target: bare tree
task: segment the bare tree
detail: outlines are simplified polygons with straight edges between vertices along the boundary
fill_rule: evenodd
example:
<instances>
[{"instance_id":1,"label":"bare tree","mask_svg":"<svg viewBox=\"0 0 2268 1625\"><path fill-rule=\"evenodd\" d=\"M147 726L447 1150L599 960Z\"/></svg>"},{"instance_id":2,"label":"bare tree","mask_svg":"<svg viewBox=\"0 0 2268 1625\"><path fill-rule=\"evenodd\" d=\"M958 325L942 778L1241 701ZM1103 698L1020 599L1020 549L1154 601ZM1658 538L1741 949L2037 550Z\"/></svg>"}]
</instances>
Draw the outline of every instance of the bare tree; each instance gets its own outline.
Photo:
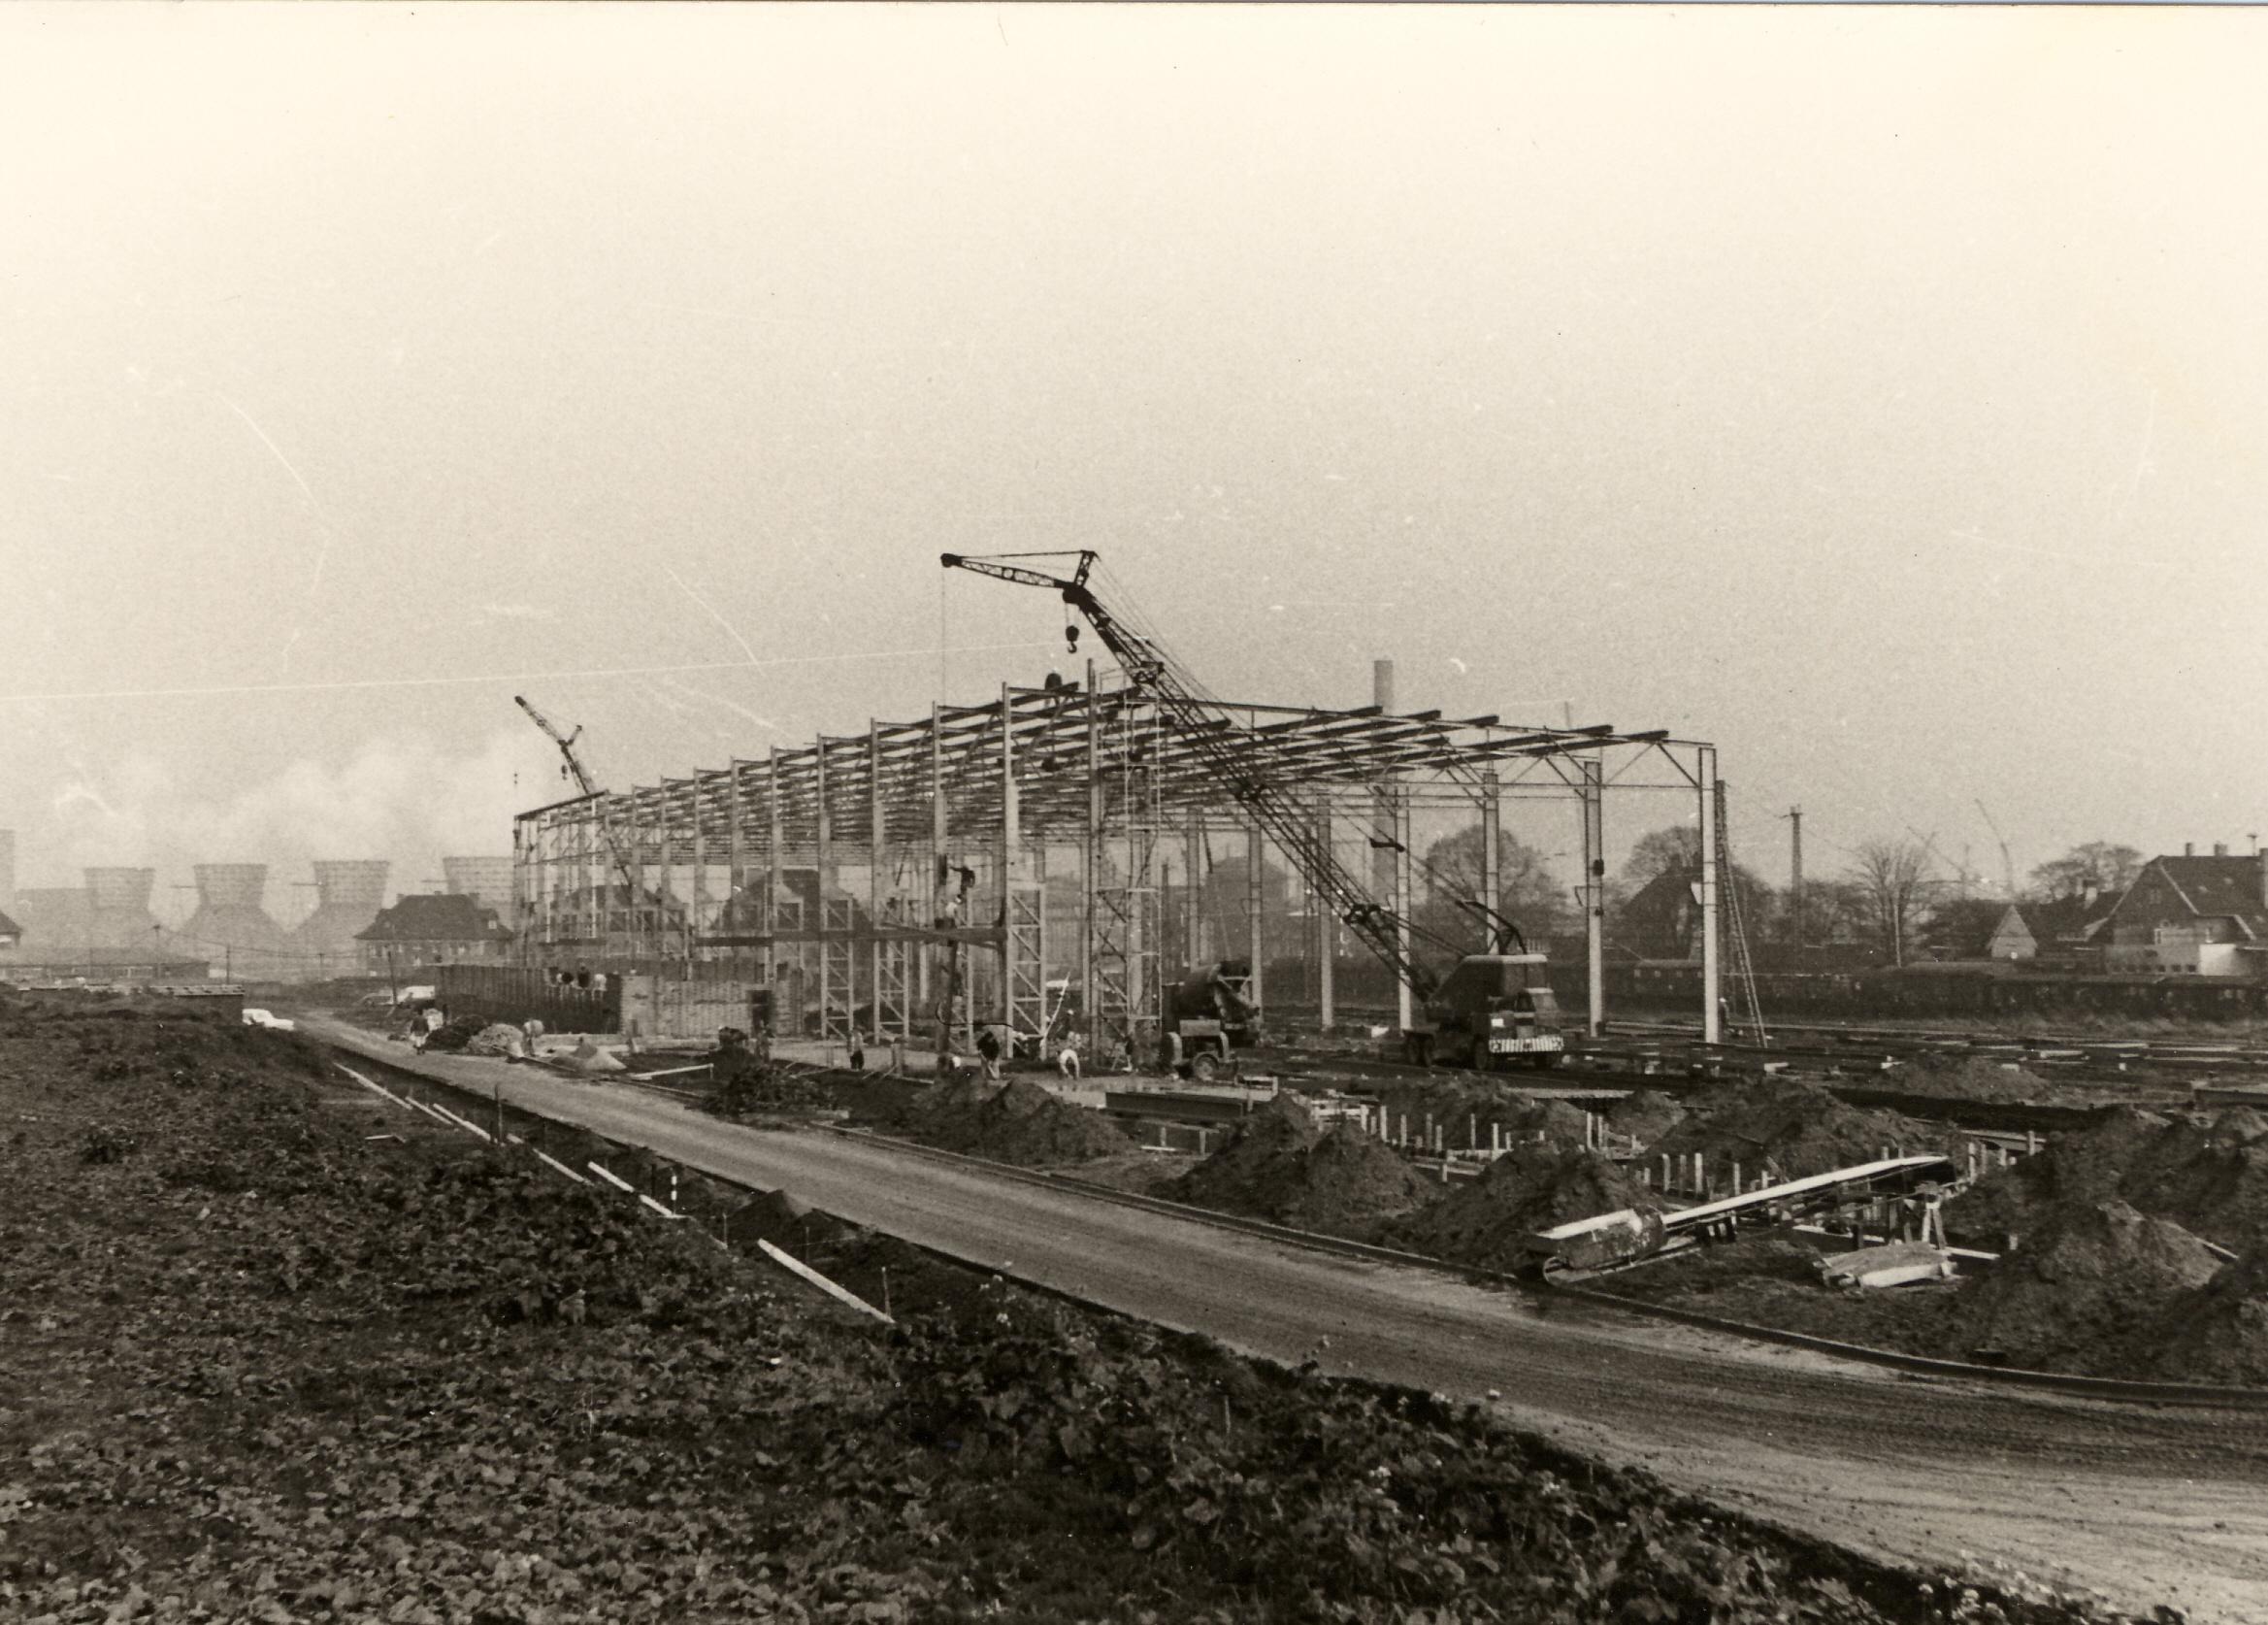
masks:
<instances>
[{"instance_id":1,"label":"bare tree","mask_svg":"<svg viewBox=\"0 0 2268 1625\"><path fill-rule=\"evenodd\" d=\"M1570 912L1568 894L1544 854L1506 832L1498 831L1499 889L1491 905L1513 921L1539 945L1566 923ZM1476 822L1431 844L1425 851L1426 890L1439 907L1434 928L1456 936L1471 930L1474 924L1455 900L1482 897L1482 828Z\"/></svg>"},{"instance_id":2,"label":"bare tree","mask_svg":"<svg viewBox=\"0 0 2268 1625\"><path fill-rule=\"evenodd\" d=\"M1864 896L1867 912L1894 965L1904 965L1908 945L1913 942L1933 892L1944 883L1934 871L1934 859L1927 846L1918 841L1877 840L1864 843L1854 854L1847 876Z\"/></svg>"},{"instance_id":3,"label":"bare tree","mask_svg":"<svg viewBox=\"0 0 2268 1625\"><path fill-rule=\"evenodd\" d=\"M2140 874L2144 855L2130 846L2094 840L2075 846L2062 856L2035 867L2030 876L2032 895L2041 901L2122 893Z\"/></svg>"},{"instance_id":4,"label":"bare tree","mask_svg":"<svg viewBox=\"0 0 2268 1625\"><path fill-rule=\"evenodd\" d=\"M1620 881L1632 893L1664 873L1698 871L1702 842L1696 824L1665 826L1646 834L1635 844L1621 871Z\"/></svg>"}]
</instances>

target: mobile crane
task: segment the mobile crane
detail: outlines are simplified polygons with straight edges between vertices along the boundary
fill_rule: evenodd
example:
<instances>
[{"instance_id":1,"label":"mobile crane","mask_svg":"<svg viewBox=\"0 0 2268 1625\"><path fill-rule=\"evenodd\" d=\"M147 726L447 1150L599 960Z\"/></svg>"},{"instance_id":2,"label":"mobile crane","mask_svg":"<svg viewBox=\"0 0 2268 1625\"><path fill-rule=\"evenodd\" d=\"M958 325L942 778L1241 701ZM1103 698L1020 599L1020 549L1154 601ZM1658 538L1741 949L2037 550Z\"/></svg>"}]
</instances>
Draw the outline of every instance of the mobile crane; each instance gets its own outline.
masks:
<instances>
[{"instance_id":1,"label":"mobile crane","mask_svg":"<svg viewBox=\"0 0 2268 1625\"><path fill-rule=\"evenodd\" d=\"M570 733L562 734L556 725L525 697L514 695L515 703L553 743L563 756L563 772L572 778L582 797L596 797L603 793L574 747L583 731L579 723ZM643 898L644 902L669 912L669 900L658 891L641 888L635 876L633 857L629 847L613 825L602 818L600 828L614 868L621 880L625 900Z\"/></svg>"},{"instance_id":2,"label":"mobile crane","mask_svg":"<svg viewBox=\"0 0 2268 1625\"><path fill-rule=\"evenodd\" d=\"M1003 581L1053 590L1085 619L1117 660L1130 685L1148 696L1227 792L1292 862L1311 888L1397 979L1409 985L1425 1006L1425 1024L1403 1034L1405 1052L1412 1060L1430 1061L1435 1053L1486 1069L1517 1057L1536 1066L1552 1066L1565 1049L1543 955L1525 951L1463 956L1445 981L1413 957L1404 943L1414 933L1455 952L1456 945L1404 919L1373 898L1312 825L1284 784L1295 773L1270 771L1285 747L1272 738L1238 728L1226 707L1158 643L1128 624L1101 601L1088 582L1100 556L1093 548L983 556L942 553L940 564ZM1075 559L1068 578L1021 561ZM1078 627L1067 624L1066 639L1076 647ZM1508 946L1499 928L1497 947Z\"/></svg>"}]
</instances>

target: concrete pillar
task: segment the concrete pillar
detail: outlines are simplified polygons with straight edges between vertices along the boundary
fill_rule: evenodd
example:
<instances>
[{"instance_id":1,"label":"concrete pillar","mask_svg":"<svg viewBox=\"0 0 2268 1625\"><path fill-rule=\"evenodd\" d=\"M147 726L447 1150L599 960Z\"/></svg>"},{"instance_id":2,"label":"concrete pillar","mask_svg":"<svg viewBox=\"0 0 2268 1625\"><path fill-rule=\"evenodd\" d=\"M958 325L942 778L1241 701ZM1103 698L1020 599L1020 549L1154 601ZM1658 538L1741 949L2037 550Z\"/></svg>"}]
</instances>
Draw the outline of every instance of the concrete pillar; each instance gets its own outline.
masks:
<instances>
[{"instance_id":1,"label":"concrete pillar","mask_svg":"<svg viewBox=\"0 0 2268 1625\"><path fill-rule=\"evenodd\" d=\"M1499 776L1494 768L1482 773L1482 836L1480 894L1477 900L1486 910L1494 912L1501 909L1500 824ZM1494 951L1498 930L1490 914L1483 914L1479 921L1482 952Z\"/></svg>"},{"instance_id":2,"label":"concrete pillar","mask_svg":"<svg viewBox=\"0 0 2268 1625\"><path fill-rule=\"evenodd\" d=\"M1318 988L1320 1026L1324 1032L1331 1031L1335 1021L1334 999L1336 927L1337 921L1332 901L1318 890L1310 889L1310 905L1314 914L1315 945L1318 968ZM1319 799L1316 815L1316 838L1319 847L1328 854L1331 849L1333 838L1333 819L1330 802L1327 796Z\"/></svg>"},{"instance_id":3,"label":"concrete pillar","mask_svg":"<svg viewBox=\"0 0 2268 1625\"><path fill-rule=\"evenodd\" d=\"M815 890L817 918L806 923L816 934L818 969L818 1003L823 1040L831 1041L838 1036L827 1024L834 990L829 952L828 901L834 889L835 869L831 848L831 823L827 802L827 740L822 736L815 739L814 767L816 811L814 855L817 882Z\"/></svg>"},{"instance_id":4,"label":"concrete pillar","mask_svg":"<svg viewBox=\"0 0 2268 1625\"><path fill-rule=\"evenodd\" d=\"M1003 683L1000 698L1002 819L997 861L1001 891L1002 921L1004 928L1009 921L1010 900L1020 850L1020 820L1015 778L1012 697L1009 685ZM1002 945L998 999L998 1017L1003 1025L1012 1025L1012 1007L1008 945L1004 937Z\"/></svg>"},{"instance_id":5,"label":"concrete pillar","mask_svg":"<svg viewBox=\"0 0 2268 1625\"><path fill-rule=\"evenodd\" d=\"M1721 979L1718 949L1719 876L1717 865L1718 786L1715 746L1703 745L1696 749L1700 819L1700 917L1705 1044L1716 1045L1723 1041L1721 1014Z\"/></svg>"},{"instance_id":6,"label":"concrete pillar","mask_svg":"<svg viewBox=\"0 0 2268 1625\"><path fill-rule=\"evenodd\" d=\"M1410 922L1412 904L1411 805L1407 792L1397 784L1393 791L1394 821L1394 899L1395 930L1399 957L1404 965L1409 964L1412 947ZM1414 1024L1414 990L1406 974L1397 979L1397 1010L1399 1026L1406 1031Z\"/></svg>"},{"instance_id":7,"label":"concrete pillar","mask_svg":"<svg viewBox=\"0 0 2268 1625\"><path fill-rule=\"evenodd\" d=\"M772 746L768 752L766 796L767 812L766 878L759 918L760 928L768 939L761 948L761 966L766 986L772 989L775 1002L778 998L778 945L777 941L778 896L783 880L783 823L777 746ZM781 1022L785 1012L774 1009L774 1031L784 1031Z\"/></svg>"},{"instance_id":8,"label":"concrete pillar","mask_svg":"<svg viewBox=\"0 0 2268 1625\"><path fill-rule=\"evenodd\" d=\"M883 918L884 885L883 870L886 828L882 782L881 748L877 723L870 717L868 759L870 781L870 869L869 901L870 930L873 934L870 946L870 986L872 991L871 1040L878 1045L885 1040L883 1003L881 998L884 946L878 932Z\"/></svg>"},{"instance_id":9,"label":"concrete pillar","mask_svg":"<svg viewBox=\"0 0 2268 1625\"><path fill-rule=\"evenodd\" d=\"M1080 944L1078 964L1087 1055L1091 1064L1099 1064L1103 1053L1104 1040L1095 981L1095 953L1098 912L1097 894L1102 882L1104 814L1100 715L1097 701L1095 661L1086 661L1084 702L1087 791L1084 841L1082 846Z\"/></svg>"},{"instance_id":10,"label":"concrete pillar","mask_svg":"<svg viewBox=\"0 0 2268 1625\"><path fill-rule=\"evenodd\" d=\"M1260 824L1255 820L1246 827L1246 846L1248 865L1246 898L1250 973L1250 1000L1257 1013L1265 1007L1264 981L1264 920L1265 891L1264 887L1265 837Z\"/></svg>"},{"instance_id":11,"label":"concrete pillar","mask_svg":"<svg viewBox=\"0 0 2268 1625\"><path fill-rule=\"evenodd\" d=\"M727 848L726 906L736 915L733 935L745 935L748 931L745 878L745 846L743 824L743 795L746 783L745 763L735 759L730 769L727 789ZM747 956L744 945L735 944L728 955L736 964L736 974L740 974Z\"/></svg>"},{"instance_id":12,"label":"concrete pillar","mask_svg":"<svg viewBox=\"0 0 2268 1625\"><path fill-rule=\"evenodd\" d=\"M1587 756L1579 762L1584 849L1584 902L1587 962L1587 1031L1594 1038L1602 1033L1605 1013L1603 943L1604 939L1605 864L1603 853L1603 765L1594 757Z\"/></svg>"}]
</instances>

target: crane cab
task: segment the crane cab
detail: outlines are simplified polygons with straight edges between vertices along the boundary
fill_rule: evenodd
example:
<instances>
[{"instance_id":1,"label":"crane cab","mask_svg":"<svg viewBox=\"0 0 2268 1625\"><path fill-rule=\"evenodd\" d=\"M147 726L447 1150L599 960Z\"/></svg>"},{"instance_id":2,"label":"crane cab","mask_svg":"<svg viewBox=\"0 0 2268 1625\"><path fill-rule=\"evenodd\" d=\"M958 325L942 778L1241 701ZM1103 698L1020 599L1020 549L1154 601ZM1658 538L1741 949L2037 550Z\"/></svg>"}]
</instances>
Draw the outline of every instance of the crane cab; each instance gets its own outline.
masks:
<instances>
[{"instance_id":1,"label":"crane cab","mask_svg":"<svg viewBox=\"0 0 2268 1625\"><path fill-rule=\"evenodd\" d=\"M1486 1071L1499 1070L1521 1061L1540 1069L1556 1065L1566 1048L1559 1007L1549 980L1547 957L1539 953L1467 955L1425 1001L1422 1023L1403 1033L1404 1056L1420 1065L1441 1061Z\"/></svg>"}]
</instances>

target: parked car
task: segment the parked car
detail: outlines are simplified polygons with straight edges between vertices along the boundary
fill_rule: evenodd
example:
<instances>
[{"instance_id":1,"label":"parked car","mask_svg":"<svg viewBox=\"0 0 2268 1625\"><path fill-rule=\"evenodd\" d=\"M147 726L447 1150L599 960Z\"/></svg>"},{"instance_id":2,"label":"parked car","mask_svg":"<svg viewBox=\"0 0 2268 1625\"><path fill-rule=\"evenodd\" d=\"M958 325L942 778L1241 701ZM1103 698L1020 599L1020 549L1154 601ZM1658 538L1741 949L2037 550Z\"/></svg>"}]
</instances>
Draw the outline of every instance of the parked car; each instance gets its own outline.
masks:
<instances>
[{"instance_id":1,"label":"parked car","mask_svg":"<svg viewBox=\"0 0 2268 1625\"><path fill-rule=\"evenodd\" d=\"M246 1008L242 1013L243 1024L278 1031L288 1032L296 1031L296 1022L289 1018L276 1016L271 1011L259 1008Z\"/></svg>"}]
</instances>

